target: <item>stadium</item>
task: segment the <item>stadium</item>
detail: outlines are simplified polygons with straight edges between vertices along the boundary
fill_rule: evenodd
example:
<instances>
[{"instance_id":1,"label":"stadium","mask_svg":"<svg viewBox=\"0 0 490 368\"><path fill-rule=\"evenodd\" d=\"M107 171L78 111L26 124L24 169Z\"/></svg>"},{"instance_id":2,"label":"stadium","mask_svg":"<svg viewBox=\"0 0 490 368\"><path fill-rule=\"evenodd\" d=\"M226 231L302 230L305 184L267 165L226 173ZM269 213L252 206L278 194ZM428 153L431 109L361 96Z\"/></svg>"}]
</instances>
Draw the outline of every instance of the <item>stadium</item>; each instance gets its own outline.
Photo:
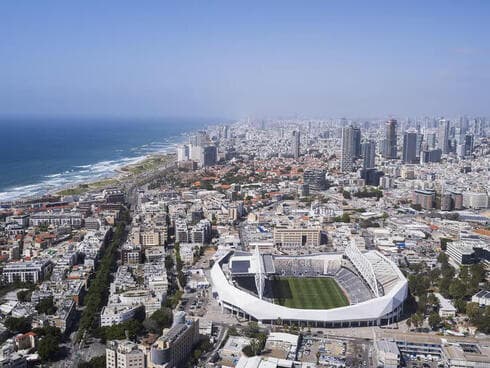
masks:
<instances>
[{"instance_id":1,"label":"stadium","mask_svg":"<svg viewBox=\"0 0 490 368\"><path fill-rule=\"evenodd\" d=\"M232 251L228 252L216 261L211 270L211 278L214 296L223 310L227 310L241 317L270 324L277 323L294 324L323 327L352 327L375 326L393 323L399 319L408 293L408 285L407 280L395 264L377 251L360 252L356 245L348 245L343 253L327 253L304 256L293 256L261 254L258 249L251 253Z\"/></svg>"}]
</instances>

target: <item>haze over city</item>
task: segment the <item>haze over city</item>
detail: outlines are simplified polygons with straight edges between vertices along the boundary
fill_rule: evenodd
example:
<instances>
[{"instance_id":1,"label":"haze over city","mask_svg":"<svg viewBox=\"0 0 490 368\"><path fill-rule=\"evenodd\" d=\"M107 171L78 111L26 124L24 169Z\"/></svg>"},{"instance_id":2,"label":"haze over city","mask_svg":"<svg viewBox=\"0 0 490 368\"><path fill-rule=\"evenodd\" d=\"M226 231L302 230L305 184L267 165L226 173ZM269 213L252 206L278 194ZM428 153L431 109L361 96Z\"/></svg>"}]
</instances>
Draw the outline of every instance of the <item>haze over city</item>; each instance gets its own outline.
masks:
<instances>
[{"instance_id":1,"label":"haze over city","mask_svg":"<svg viewBox=\"0 0 490 368\"><path fill-rule=\"evenodd\" d=\"M0 368L490 368L490 2L478 1L336 1L45 1L0 2Z\"/></svg>"},{"instance_id":2,"label":"haze over city","mask_svg":"<svg viewBox=\"0 0 490 368\"><path fill-rule=\"evenodd\" d=\"M129 1L86 1L77 3L62 1L43 1L9 2L0 3L0 115L85 116L185 116L238 118L248 116L385 117L392 114L403 116L475 114L488 114L490 70L489 27L490 4L485 1L414 1L407 3L384 1L365 2L357 1L334 2L312 1L300 4L292 1L252 2L167 2L151 1L136 5Z\"/></svg>"}]
</instances>

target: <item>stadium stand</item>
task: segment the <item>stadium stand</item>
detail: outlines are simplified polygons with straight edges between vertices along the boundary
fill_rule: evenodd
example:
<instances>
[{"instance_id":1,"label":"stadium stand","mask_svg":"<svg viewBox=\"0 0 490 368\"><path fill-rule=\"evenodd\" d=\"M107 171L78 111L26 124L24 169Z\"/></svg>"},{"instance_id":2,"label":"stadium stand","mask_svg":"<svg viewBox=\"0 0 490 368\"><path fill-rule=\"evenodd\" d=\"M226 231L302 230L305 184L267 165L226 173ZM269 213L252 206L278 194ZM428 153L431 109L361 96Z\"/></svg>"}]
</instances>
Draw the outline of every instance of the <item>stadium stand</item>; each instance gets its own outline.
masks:
<instances>
[{"instance_id":1,"label":"stadium stand","mask_svg":"<svg viewBox=\"0 0 490 368\"><path fill-rule=\"evenodd\" d=\"M355 273L347 268L343 267L337 272L335 276L336 280L341 287L345 290L350 300L350 305L361 303L368 300L374 298L370 289L362 280L359 275Z\"/></svg>"}]
</instances>

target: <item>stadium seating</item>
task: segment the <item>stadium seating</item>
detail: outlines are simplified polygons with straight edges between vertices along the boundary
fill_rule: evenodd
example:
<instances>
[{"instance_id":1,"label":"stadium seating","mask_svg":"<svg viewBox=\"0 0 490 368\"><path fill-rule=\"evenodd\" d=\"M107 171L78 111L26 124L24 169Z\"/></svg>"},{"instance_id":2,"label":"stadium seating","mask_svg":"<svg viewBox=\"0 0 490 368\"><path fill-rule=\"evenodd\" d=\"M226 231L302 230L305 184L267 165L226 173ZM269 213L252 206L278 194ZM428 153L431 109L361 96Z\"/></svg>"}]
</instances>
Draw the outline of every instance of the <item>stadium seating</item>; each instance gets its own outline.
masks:
<instances>
[{"instance_id":1,"label":"stadium seating","mask_svg":"<svg viewBox=\"0 0 490 368\"><path fill-rule=\"evenodd\" d=\"M348 294L350 301L351 305L356 304L372 299L373 297L372 293L368 286L363 282L361 277L357 274L347 268L343 267L337 273L335 277L338 283Z\"/></svg>"}]
</instances>

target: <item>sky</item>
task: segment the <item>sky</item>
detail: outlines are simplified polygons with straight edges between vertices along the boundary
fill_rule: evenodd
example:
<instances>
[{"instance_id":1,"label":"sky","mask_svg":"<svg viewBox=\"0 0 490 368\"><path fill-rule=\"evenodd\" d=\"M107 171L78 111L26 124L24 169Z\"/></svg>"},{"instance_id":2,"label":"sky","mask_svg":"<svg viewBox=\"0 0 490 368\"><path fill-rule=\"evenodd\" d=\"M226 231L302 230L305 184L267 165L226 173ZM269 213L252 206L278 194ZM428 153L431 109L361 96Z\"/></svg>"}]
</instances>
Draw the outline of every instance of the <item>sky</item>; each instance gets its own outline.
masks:
<instances>
[{"instance_id":1,"label":"sky","mask_svg":"<svg viewBox=\"0 0 490 368\"><path fill-rule=\"evenodd\" d=\"M490 115L490 1L203 1L50 1L7 1L0 1L0 115L155 117L162 116L243 118L247 116L378 117L393 115Z\"/></svg>"}]
</instances>

